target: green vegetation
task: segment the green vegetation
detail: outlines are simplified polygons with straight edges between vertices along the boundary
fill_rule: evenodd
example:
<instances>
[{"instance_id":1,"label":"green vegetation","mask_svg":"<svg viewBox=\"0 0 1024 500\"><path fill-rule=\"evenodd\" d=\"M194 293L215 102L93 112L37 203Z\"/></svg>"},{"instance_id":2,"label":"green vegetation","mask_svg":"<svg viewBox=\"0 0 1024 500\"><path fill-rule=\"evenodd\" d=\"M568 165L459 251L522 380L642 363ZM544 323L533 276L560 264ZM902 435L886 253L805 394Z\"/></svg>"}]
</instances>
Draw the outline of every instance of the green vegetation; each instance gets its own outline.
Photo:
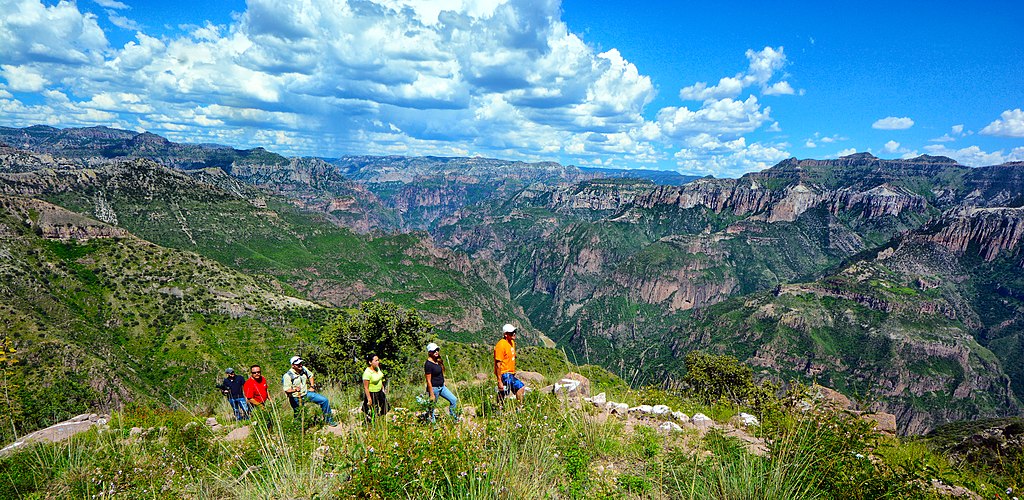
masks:
<instances>
[{"instance_id":1,"label":"green vegetation","mask_svg":"<svg viewBox=\"0 0 1024 500\"><path fill-rule=\"evenodd\" d=\"M124 497L245 498L315 497L342 498L584 498L783 499L806 498L870 499L877 498L940 498L931 481L975 491L985 497L1022 485L1019 478L970 462L958 462L929 444L878 435L866 421L824 409L796 410L786 395L776 401L782 410L751 431L764 441L759 453L721 424L705 433L692 428L679 432L656 431L660 418L622 419L587 404L579 407L551 394L530 393L521 408L494 409L490 383L478 384L471 373L454 372L451 384L463 406L477 409L456 425L445 419L435 424L422 423L415 410L414 395L422 391L418 384L392 379L387 390L395 408L388 418L366 426L360 414L344 411L359 404L358 388L346 385L326 390L342 426L337 433L293 418L281 397L271 406L272 430L254 425L247 439L229 442L203 423L211 413L223 421L231 412L223 401L213 407L203 401L177 411L150 404L131 404L113 415L108 428L94 429L63 443L36 445L0 459L0 496L38 498ZM671 405L713 415L716 411L685 390L674 396L655 390L635 392L627 388L610 392L609 399ZM718 381L730 378L716 370L736 371L730 362L707 367L705 374ZM442 352L462 355L480 348L447 342ZM550 378L576 367L565 365L544 374ZM532 367L533 353L521 356Z\"/></svg>"}]
</instances>

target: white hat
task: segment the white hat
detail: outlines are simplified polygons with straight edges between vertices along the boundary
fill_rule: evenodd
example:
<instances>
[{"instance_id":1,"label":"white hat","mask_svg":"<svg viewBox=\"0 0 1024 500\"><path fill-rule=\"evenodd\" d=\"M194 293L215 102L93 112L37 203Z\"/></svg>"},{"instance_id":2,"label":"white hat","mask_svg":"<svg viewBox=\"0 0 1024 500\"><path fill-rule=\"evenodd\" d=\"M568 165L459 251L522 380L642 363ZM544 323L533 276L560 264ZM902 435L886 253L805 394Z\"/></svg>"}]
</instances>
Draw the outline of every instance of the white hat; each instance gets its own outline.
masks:
<instances>
[{"instance_id":1,"label":"white hat","mask_svg":"<svg viewBox=\"0 0 1024 500\"><path fill-rule=\"evenodd\" d=\"M436 343L431 342L426 346L426 350L428 353L439 349L439 347Z\"/></svg>"},{"instance_id":2,"label":"white hat","mask_svg":"<svg viewBox=\"0 0 1024 500\"><path fill-rule=\"evenodd\" d=\"M301 364L304 362L303 361L300 356L293 356L290 360L290 364Z\"/></svg>"},{"instance_id":3,"label":"white hat","mask_svg":"<svg viewBox=\"0 0 1024 500\"><path fill-rule=\"evenodd\" d=\"M517 331L516 327L511 324L505 324L502 329L503 333L512 333Z\"/></svg>"}]
</instances>

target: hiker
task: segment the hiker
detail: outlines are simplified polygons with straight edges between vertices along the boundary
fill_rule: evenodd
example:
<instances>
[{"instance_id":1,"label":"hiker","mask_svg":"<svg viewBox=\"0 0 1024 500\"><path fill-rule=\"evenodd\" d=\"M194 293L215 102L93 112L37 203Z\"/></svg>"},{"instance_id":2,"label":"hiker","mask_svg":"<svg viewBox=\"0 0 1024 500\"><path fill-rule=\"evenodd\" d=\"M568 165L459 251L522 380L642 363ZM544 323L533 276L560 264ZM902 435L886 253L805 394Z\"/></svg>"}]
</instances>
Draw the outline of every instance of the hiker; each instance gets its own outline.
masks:
<instances>
[{"instance_id":1,"label":"hiker","mask_svg":"<svg viewBox=\"0 0 1024 500\"><path fill-rule=\"evenodd\" d=\"M267 379L262 376L262 371L260 365L252 365L250 368L250 378L244 383L243 390L246 399L250 409L250 416L255 420L266 420L267 430L271 430L271 420L266 403L270 400Z\"/></svg>"},{"instance_id":2,"label":"hiker","mask_svg":"<svg viewBox=\"0 0 1024 500\"><path fill-rule=\"evenodd\" d=\"M449 402L449 412L455 422L459 422L459 418L456 411L457 407L457 397L445 386L444 371L444 364L440 354L440 347L435 343L429 343L426 347L428 356L424 366L427 393L432 402L436 404L438 395ZM432 422L436 419L432 409L430 417Z\"/></svg>"},{"instance_id":3,"label":"hiker","mask_svg":"<svg viewBox=\"0 0 1024 500\"><path fill-rule=\"evenodd\" d=\"M525 391L525 384L515 377L516 370L515 366L516 356L515 339L517 331L516 327L510 324L505 324L502 329L504 337L498 341L494 349L494 372L497 378L498 388L498 393L497 397L499 406L503 405L504 399L513 393L517 400L521 402Z\"/></svg>"},{"instance_id":4,"label":"hiker","mask_svg":"<svg viewBox=\"0 0 1024 500\"><path fill-rule=\"evenodd\" d=\"M366 416L366 421L371 422L373 418L385 415L388 411L388 406L384 390L384 385L383 381L385 376L380 367L380 358L374 354L369 357L368 367L364 371L362 375L364 393L363 410Z\"/></svg>"},{"instance_id":5,"label":"hiker","mask_svg":"<svg viewBox=\"0 0 1024 500\"><path fill-rule=\"evenodd\" d=\"M234 369L229 367L225 371L226 377L218 387L227 398L232 408L234 415L236 421L247 420L249 411L243 389L246 379L236 375Z\"/></svg>"},{"instance_id":6,"label":"hiker","mask_svg":"<svg viewBox=\"0 0 1024 500\"><path fill-rule=\"evenodd\" d=\"M290 359L291 367L282 377L283 390L287 394L295 416L299 416L301 401L304 400L319 405L328 425L332 427L337 425L334 421L328 398L315 392L315 384L313 372L304 366L304 361L298 356L294 356Z\"/></svg>"}]
</instances>

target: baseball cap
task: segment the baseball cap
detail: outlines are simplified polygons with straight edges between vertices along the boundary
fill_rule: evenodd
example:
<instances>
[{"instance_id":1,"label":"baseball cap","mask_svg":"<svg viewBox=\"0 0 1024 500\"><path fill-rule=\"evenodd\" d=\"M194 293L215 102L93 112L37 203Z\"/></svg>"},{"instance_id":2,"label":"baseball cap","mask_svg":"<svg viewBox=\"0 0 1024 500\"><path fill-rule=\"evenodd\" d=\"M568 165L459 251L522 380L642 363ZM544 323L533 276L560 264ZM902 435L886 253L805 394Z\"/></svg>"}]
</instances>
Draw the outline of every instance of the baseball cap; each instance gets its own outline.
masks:
<instances>
[{"instance_id":1,"label":"baseball cap","mask_svg":"<svg viewBox=\"0 0 1024 500\"><path fill-rule=\"evenodd\" d=\"M430 342L426 347L426 351L428 352L432 352L440 348L439 347L436 343Z\"/></svg>"},{"instance_id":2,"label":"baseball cap","mask_svg":"<svg viewBox=\"0 0 1024 500\"><path fill-rule=\"evenodd\" d=\"M303 361L300 356L293 356L290 360L290 364L303 364Z\"/></svg>"},{"instance_id":3,"label":"baseball cap","mask_svg":"<svg viewBox=\"0 0 1024 500\"><path fill-rule=\"evenodd\" d=\"M226 374L233 374L235 373L234 369L229 367L225 371Z\"/></svg>"},{"instance_id":4,"label":"baseball cap","mask_svg":"<svg viewBox=\"0 0 1024 500\"><path fill-rule=\"evenodd\" d=\"M512 333L517 331L516 327L511 324L505 324L502 329L503 333Z\"/></svg>"}]
</instances>

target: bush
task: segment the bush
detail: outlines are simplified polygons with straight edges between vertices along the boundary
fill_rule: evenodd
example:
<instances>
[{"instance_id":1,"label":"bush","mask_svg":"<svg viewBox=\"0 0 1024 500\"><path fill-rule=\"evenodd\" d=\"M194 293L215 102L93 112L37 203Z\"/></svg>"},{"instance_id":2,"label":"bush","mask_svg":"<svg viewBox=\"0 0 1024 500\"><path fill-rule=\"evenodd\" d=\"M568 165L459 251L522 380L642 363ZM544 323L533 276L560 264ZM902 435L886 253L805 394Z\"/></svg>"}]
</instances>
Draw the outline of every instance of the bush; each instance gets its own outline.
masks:
<instances>
[{"instance_id":1,"label":"bush","mask_svg":"<svg viewBox=\"0 0 1024 500\"><path fill-rule=\"evenodd\" d=\"M381 367L389 377L407 375L411 360L420 354L431 335L432 325L421 317L414 309L405 309L393 303L376 301L362 303L358 309L347 309L338 314L321 332L321 345L300 347L301 355L312 368L320 372L322 377L329 380L358 382L370 356L377 355L381 361Z\"/></svg>"},{"instance_id":2,"label":"bush","mask_svg":"<svg viewBox=\"0 0 1024 500\"><path fill-rule=\"evenodd\" d=\"M733 356L708 354L700 351L692 351L686 355L685 360L686 373L683 380L695 395L706 403L711 403L725 398L735 403L744 402L755 388L752 369Z\"/></svg>"}]
</instances>

